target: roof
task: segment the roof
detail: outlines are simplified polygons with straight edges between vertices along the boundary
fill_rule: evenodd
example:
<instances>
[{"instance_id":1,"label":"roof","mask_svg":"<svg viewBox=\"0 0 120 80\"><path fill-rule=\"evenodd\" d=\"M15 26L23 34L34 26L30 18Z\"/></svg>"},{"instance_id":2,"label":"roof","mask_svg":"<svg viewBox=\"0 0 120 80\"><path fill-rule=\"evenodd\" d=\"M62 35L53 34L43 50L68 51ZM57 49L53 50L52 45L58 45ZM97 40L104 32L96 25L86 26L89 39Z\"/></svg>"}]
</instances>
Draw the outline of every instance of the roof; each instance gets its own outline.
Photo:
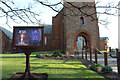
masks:
<instances>
[{"instance_id":1,"label":"roof","mask_svg":"<svg viewBox=\"0 0 120 80\"><path fill-rule=\"evenodd\" d=\"M100 37L100 40L110 39L108 37Z\"/></svg>"},{"instance_id":2,"label":"roof","mask_svg":"<svg viewBox=\"0 0 120 80\"><path fill-rule=\"evenodd\" d=\"M53 18L57 17L62 11L63 13L62 13L64 16L64 12L63 12L64 8L62 8L58 13L57 15L52 17Z\"/></svg>"},{"instance_id":3,"label":"roof","mask_svg":"<svg viewBox=\"0 0 120 80\"><path fill-rule=\"evenodd\" d=\"M0 28L6 35L9 39L12 39L13 37L13 33L10 31L0 26Z\"/></svg>"},{"instance_id":4,"label":"roof","mask_svg":"<svg viewBox=\"0 0 120 80\"><path fill-rule=\"evenodd\" d=\"M44 34L52 34L52 25L44 25Z\"/></svg>"}]
</instances>

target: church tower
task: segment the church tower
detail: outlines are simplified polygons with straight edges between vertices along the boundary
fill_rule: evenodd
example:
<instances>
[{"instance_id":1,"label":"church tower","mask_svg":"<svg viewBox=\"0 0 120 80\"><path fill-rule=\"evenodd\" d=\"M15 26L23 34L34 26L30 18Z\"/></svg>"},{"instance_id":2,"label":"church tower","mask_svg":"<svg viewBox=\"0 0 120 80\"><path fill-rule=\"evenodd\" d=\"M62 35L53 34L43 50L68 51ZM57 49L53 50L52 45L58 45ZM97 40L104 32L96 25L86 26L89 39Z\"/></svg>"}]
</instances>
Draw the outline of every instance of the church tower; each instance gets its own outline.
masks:
<instances>
[{"instance_id":1,"label":"church tower","mask_svg":"<svg viewBox=\"0 0 120 80\"><path fill-rule=\"evenodd\" d=\"M64 19L64 40L65 50L66 54L70 55L73 54L75 49L81 49L82 47L86 47L88 50L91 46L91 48L98 48L99 50L100 43L99 30L97 17L96 13L96 9L94 5L96 3L94 2L65 2L64 5L65 5L64 8L64 16L65 14Z\"/></svg>"}]
</instances>

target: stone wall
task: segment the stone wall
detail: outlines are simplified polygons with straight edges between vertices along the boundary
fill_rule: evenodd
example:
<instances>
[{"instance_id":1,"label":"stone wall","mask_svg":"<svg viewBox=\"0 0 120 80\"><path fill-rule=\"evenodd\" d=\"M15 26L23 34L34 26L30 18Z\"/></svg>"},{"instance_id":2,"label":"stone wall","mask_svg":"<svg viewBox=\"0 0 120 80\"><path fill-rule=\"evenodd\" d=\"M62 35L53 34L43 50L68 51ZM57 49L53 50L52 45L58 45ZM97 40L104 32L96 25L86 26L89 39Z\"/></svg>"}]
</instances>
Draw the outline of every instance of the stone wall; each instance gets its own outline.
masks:
<instances>
[{"instance_id":1,"label":"stone wall","mask_svg":"<svg viewBox=\"0 0 120 80\"><path fill-rule=\"evenodd\" d=\"M44 34L43 47L44 51L48 51L52 50L52 43L51 45L52 41L52 35L50 34ZM46 46L45 43L45 36L46 38Z\"/></svg>"},{"instance_id":2,"label":"stone wall","mask_svg":"<svg viewBox=\"0 0 120 80\"><path fill-rule=\"evenodd\" d=\"M76 37L79 33L83 32L87 34L88 34L89 38L90 41L88 46L91 47L100 49L99 48L100 43L99 32L98 22L97 20L93 21L91 21L91 17L85 16L81 13L80 12L79 10L66 3L65 2L65 6L67 6L67 9L66 7L64 11L66 15L67 14L72 14L67 16L68 17L64 17L65 19L65 25L64 25L66 32L65 30L66 44L66 53L69 54L73 54L73 52L75 48L74 46ZM90 14L94 12L96 12L96 9L94 8L87 7L83 9L83 11L87 11L89 15ZM71 3L75 5L76 5L80 7L80 6L84 6L83 5L80 1L80 3ZM83 17L84 19L84 24L81 24L80 22L80 18ZM93 16L96 20L97 18L96 14L95 13ZM76 12L76 15L72 13L73 10L75 14ZM80 36L86 37L85 36L81 34ZM85 4L90 4L88 3L87 3ZM86 38L88 38L87 36Z\"/></svg>"},{"instance_id":3,"label":"stone wall","mask_svg":"<svg viewBox=\"0 0 120 80\"><path fill-rule=\"evenodd\" d=\"M100 50L105 50L109 51L109 41L108 43L109 39L102 39L104 40L100 40Z\"/></svg>"},{"instance_id":4,"label":"stone wall","mask_svg":"<svg viewBox=\"0 0 120 80\"><path fill-rule=\"evenodd\" d=\"M1 32L1 28L0 31L2 34L0 37L1 37L0 40L0 47L1 51L0 52L8 52L12 50L12 40L8 38L4 32L2 30Z\"/></svg>"},{"instance_id":5,"label":"stone wall","mask_svg":"<svg viewBox=\"0 0 120 80\"><path fill-rule=\"evenodd\" d=\"M54 18L53 16L52 23L52 49L55 50L62 50L60 51L64 52L64 48L65 50L64 45L64 18L63 11L64 13L63 9L64 10L63 8Z\"/></svg>"},{"instance_id":6,"label":"stone wall","mask_svg":"<svg viewBox=\"0 0 120 80\"><path fill-rule=\"evenodd\" d=\"M100 40L100 50L105 50L105 41L104 40Z\"/></svg>"}]
</instances>

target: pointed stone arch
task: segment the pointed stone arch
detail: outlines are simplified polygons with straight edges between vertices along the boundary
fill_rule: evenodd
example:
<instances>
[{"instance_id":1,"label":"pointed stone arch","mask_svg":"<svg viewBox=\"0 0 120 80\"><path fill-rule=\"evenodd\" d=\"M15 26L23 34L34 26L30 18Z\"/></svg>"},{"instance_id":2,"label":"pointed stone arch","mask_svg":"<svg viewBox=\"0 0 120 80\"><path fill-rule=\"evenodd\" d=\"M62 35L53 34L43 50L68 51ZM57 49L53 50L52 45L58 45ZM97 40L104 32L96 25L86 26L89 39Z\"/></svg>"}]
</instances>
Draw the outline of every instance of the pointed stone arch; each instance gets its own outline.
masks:
<instances>
[{"instance_id":1,"label":"pointed stone arch","mask_svg":"<svg viewBox=\"0 0 120 80\"><path fill-rule=\"evenodd\" d=\"M77 49L77 40L79 36L81 36L85 38L86 43L87 47L86 45L87 49L91 46L91 41L89 33L86 31L80 31L80 33L79 31L75 37L74 44L74 48Z\"/></svg>"}]
</instances>

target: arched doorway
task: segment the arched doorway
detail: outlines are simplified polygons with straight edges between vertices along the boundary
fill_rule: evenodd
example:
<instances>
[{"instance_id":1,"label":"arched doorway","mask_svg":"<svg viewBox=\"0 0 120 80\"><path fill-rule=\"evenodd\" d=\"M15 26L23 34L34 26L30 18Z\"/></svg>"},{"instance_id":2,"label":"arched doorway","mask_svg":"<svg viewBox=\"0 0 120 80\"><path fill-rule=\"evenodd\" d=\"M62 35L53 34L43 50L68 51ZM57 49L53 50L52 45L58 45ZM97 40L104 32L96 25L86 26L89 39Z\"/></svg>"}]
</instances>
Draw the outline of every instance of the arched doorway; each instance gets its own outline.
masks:
<instances>
[{"instance_id":1,"label":"arched doorway","mask_svg":"<svg viewBox=\"0 0 120 80\"><path fill-rule=\"evenodd\" d=\"M83 47L84 49L87 45L86 39L82 36L79 36L77 39L77 50L82 50Z\"/></svg>"},{"instance_id":2,"label":"arched doorway","mask_svg":"<svg viewBox=\"0 0 120 80\"><path fill-rule=\"evenodd\" d=\"M84 31L80 31L82 32L79 32L75 38L74 44L74 48L78 50L81 50L83 48L81 47L86 47L88 49L91 45L90 41L90 37L88 33L89 32Z\"/></svg>"}]
</instances>

